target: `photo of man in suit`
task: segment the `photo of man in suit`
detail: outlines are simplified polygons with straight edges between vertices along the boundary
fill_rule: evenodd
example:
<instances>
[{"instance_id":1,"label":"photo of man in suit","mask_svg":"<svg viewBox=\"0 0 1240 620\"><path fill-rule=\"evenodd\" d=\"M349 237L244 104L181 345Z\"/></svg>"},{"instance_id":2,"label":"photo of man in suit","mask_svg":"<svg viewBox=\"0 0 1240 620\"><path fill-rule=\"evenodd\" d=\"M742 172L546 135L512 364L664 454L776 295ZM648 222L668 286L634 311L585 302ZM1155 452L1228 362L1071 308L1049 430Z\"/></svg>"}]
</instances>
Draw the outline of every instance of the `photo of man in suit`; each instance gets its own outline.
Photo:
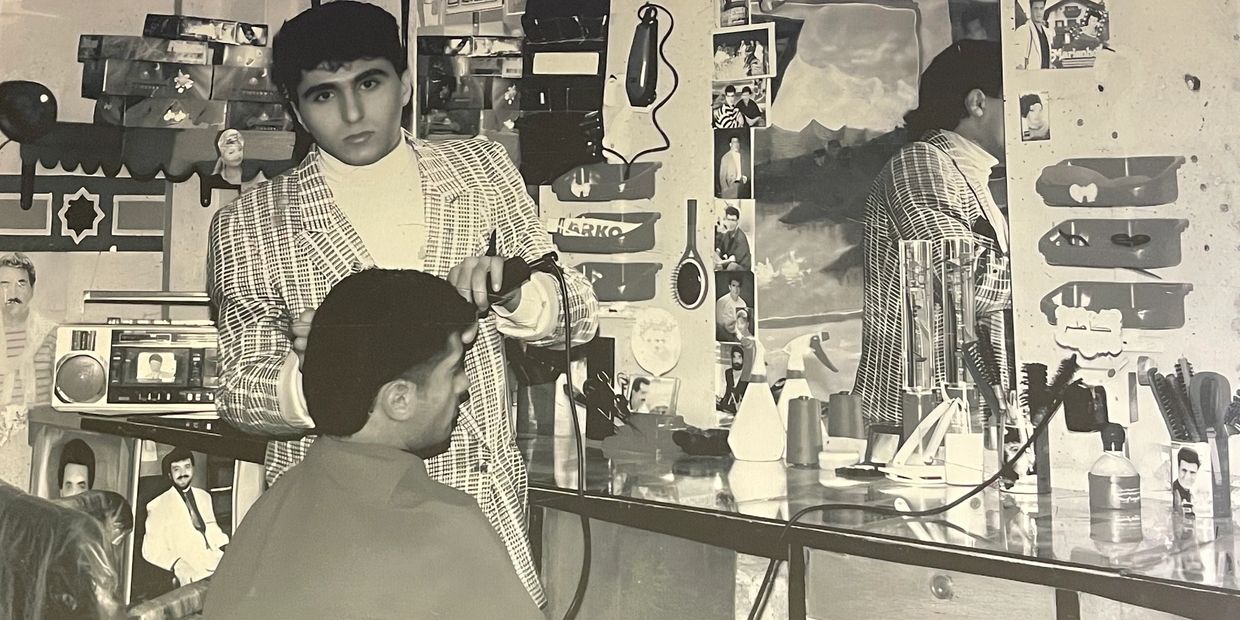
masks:
<instances>
[{"instance_id":1,"label":"photo of man in suit","mask_svg":"<svg viewBox=\"0 0 1240 620\"><path fill-rule=\"evenodd\" d=\"M515 442L509 415L503 351L506 336L536 347L561 347L588 342L596 333L597 298L579 271L564 269L567 301L554 277L540 272L494 304L488 297L503 283L503 262L510 256L532 261L555 250L518 171L499 142L472 139L429 142L416 140L401 127L402 108L411 100L415 82L394 16L372 4L340 0L308 9L287 21L274 37L272 75L299 124L313 137L315 145L299 166L245 193L217 213L209 234L209 292L218 308L221 377L216 402L221 416L244 431L267 436L266 475L270 484L305 457L314 423L306 411L301 372L313 312L337 282L363 267L417 269L448 280L462 297L475 305L482 319L465 361L472 382L448 451L426 461L431 478L472 494L499 534L533 601L546 603L527 541L525 464ZM566 327L562 300L567 302L572 321Z\"/></svg>"},{"instance_id":2,"label":"photo of man in suit","mask_svg":"<svg viewBox=\"0 0 1240 620\"><path fill-rule=\"evenodd\" d=\"M717 147L721 143L726 145L726 149L719 158L717 164L717 197L734 199L738 198L751 199L750 178L750 170L751 164L747 130L718 130L715 132Z\"/></svg>"},{"instance_id":3,"label":"photo of man in suit","mask_svg":"<svg viewBox=\"0 0 1240 620\"><path fill-rule=\"evenodd\" d=\"M169 489L149 502L146 507L145 536L142 546L142 556L149 563L172 572L181 586L212 576L229 538L217 524L210 494L205 490L189 486L193 478L195 465L193 453L185 448L178 447L169 452L161 461L163 474L173 483Z\"/></svg>"},{"instance_id":4,"label":"photo of man in suit","mask_svg":"<svg viewBox=\"0 0 1240 620\"><path fill-rule=\"evenodd\" d=\"M1025 22L1016 28L1015 38L1019 43L1023 61L1017 68L1022 69L1050 69L1050 53L1049 38L1046 31L1045 0L1029 0L1029 13ZM1018 2L1017 7L1018 13L1021 8Z\"/></svg>"}]
</instances>

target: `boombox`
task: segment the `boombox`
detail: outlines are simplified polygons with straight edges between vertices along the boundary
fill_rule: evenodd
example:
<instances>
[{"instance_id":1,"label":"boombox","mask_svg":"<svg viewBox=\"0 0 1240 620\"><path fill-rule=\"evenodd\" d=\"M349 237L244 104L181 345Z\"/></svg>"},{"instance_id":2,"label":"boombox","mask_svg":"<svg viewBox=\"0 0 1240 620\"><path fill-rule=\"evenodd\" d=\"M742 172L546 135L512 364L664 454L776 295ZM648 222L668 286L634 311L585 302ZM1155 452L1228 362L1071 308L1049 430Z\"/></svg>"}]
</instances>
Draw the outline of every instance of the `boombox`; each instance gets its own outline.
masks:
<instances>
[{"instance_id":1,"label":"boombox","mask_svg":"<svg viewBox=\"0 0 1240 620\"><path fill-rule=\"evenodd\" d=\"M218 384L218 337L216 329L207 322L177 323L165 321L144 321L123 323L66 325L58 327L54 361L52 405L56 410L96 414L165 413L215 411L214 391Z\"/></svg>"}]
</instances>

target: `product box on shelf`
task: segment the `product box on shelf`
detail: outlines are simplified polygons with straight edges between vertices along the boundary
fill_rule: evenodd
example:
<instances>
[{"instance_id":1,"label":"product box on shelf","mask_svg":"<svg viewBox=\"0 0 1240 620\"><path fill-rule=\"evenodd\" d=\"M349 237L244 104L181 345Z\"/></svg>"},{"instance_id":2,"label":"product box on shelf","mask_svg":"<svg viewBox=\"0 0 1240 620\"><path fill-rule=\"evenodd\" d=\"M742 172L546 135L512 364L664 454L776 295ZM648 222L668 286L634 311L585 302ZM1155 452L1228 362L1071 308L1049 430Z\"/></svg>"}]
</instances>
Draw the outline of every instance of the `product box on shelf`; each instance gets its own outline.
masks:
<instances>
[{"instance_id":1,"label":"product box on shelf","mask_svg":"<svg viewBox=\"0 0 1240 620\"><path fill-rule=\"evenodd\" d=\"M217 128L222 129L224 125L226 103L208 100L163 98L144 98L128 106L124 112L123 123L124 127L137 127L183 129L202 129Z\"/></svg>"},{"instance_id":2,"label":"product box on shelf","mask_svg":"<svg viewBox=\"0 0 1240 620\"><path fill-rule=\"evenodd\" d=\"M283 98L271 77L270 69L265 67L220 66L215 68L214 80L210 98L221 101L244 101L282 103Z\"/></svg>"},{"instance_id":3,"label":"product box on shelf","mask_svg":"<svg viewBox=\"0 0 1240 620\"><path fill-rule=\"evenodd\" d=\"M150 37L203 41L235 45L249 45L266 46L268 41L269 27L264 24L251 24L228 20L176 15L147 14L142 35Z\"/></svg>"},{"instance_id":4,"label":"product box on shelf","mask_svg":"<svg viewBox=\"0 0 1240 620\"><path fill-rule=\"evenodd\" d=\"M271 48L252 45L219 45L220 51L216 64L227 66L248 67L269 67L272 61Z\"/></svg>"},{"instance_id":5,"label":"product box on shelf","mask_svg":"<svg viewBox=\"0 0 1240 620\"><path fill-rule=\"evenodd\" d=\"M196 99L210 99L214 66L115 59L107 58L83 62L82 96L86 98L97 98L101 95L118 95Z\"/></svg>"},{"instance_id":6,"label":"product box on shelf","mask_svg":"<svg viewBox=\"0 0 1240 620\"><path fill-rule=\"evenodd\" d=\"M242 101L228 101L227 106L225 124L227 128L242 130L277 131L291 131L294 127L293 120L285 108L283 104L273 103Z\"/></svg>"},{"instance_id":7,"label":"product box on shelf","mask_svg":"<svg viewBox=\"0 0 1240 620\"><path fill-rule=\"evenodd\" d=\"M206 42L174 40L135 36L89 34L82 34L79 39L77 58L79 62L102 59L135 60L200 65L213 64L214 56L212 48Z\"/></svg>"}]
</instances>

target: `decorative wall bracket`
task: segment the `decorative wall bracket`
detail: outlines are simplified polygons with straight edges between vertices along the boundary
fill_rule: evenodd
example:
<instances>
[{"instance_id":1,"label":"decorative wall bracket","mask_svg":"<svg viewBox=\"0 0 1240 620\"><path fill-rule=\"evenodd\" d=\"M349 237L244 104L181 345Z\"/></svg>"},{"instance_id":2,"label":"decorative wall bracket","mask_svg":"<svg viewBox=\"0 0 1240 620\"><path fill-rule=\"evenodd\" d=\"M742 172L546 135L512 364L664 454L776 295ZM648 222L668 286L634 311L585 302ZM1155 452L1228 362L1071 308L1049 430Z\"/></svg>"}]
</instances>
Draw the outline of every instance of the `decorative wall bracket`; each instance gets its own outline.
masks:
<instances>
[{"instance_id":1,"label":"decorative wall bracket","mask_svg":"<svg viewBox=\"0 0 1240 620\"><path fill-rule=\"evenodd\" d=\"M28 210L32 204L36 163L48 168L61 167L70 171L80 168L89 175L101 170L109 177L116 177L124 170L135 180L146 181L161 175L170 182L182 182L197 173L202 180L201 205L210 205L210 188L230 186L219 180L216 168L220 159L216 143L222 131L214 129L193 129L131 128L81 123L57 123L48 133L35 142L22 144L21 209ZM292 167L295 134L290 132L258 131L240 131L245 143L245 158L241 163L241 179L246 182L261 174L269 179Z\"/></svg>"}]
</instances>

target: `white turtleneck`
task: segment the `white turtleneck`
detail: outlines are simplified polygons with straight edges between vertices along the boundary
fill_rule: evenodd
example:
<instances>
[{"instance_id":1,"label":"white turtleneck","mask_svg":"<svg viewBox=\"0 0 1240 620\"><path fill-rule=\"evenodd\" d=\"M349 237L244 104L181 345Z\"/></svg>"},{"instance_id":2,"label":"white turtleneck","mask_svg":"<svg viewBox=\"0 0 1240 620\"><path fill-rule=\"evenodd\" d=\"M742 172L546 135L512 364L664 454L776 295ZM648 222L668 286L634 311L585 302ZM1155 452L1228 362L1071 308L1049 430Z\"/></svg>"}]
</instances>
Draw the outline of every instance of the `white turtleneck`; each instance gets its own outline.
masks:
<instances>
[{"instance_id":1,"label":"white turtleneck","mask_svg":"<svg viewBox=\"0 0 1240 620\"><path fill-rule=\"evenodd\" d=\"M403 141L392 152L372 164L357 166L348 164L319 149L320 170L336 204L356 231L377 266L395 269L423 269L428 234L417 159L411 146Z\"/></svg>"},{"instance_id":2,"label":"white turtleneck","mask_svg":"<svg viewBox=\"0 0 1240 620\"><path fill-rule=\"evenodd\" d=\"M320 171L335 203L358 234L365 248L379 268L423 270L428 237L423 196L417 158L412 146L403 140L392 152L372 164L360 166L350 165L319 149ZM557 300L556 281L547 274L537 273L521 287L521 298L516 308L511 312L498 305L493 306L497 330L509 337L531 340L545 337L553 333L558 312L552 302ZM279 373L279 401L283 417L296 427L313 428L313 422L309 417L302 388L302 375L296 354L290 351Z\"/></svg>"}]
</instances>

